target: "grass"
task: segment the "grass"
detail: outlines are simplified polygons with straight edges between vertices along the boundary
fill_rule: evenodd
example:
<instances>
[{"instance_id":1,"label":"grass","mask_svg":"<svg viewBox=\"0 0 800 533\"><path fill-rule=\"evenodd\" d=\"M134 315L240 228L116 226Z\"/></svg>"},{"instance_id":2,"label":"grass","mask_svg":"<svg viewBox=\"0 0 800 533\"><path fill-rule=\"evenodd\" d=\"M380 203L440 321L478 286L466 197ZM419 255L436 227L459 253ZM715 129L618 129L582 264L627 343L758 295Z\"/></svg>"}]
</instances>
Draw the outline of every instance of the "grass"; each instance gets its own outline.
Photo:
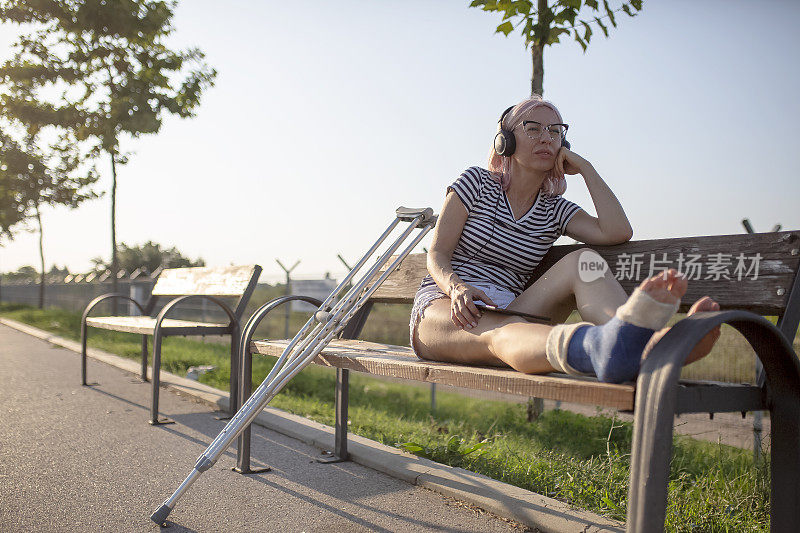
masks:
<instances>
[{"instance_id":1,"label":"grass","mask_svg":"<svg viewBox=\"0 0 800 533\"><path fill-rule=\"evenodd\" d=\"M350 380L350 431L388 445L397 446L442 463L457 466L624 521L627 497L632 425L604 416L587 417L564 411L548 411L534 423L526 422L525 405L466 398L457 394L438 392L436 413L431 415L429 393L424 389L353 374ZM769 529L769 481L768 462L754 464L750 451L675 436L670 478L667 531L765 531ZM313 366L304 370L273 400L272 405L326 424L334 423L334 375L331 369ZM227 345L169 337L162 352L164 369L183 376L190 365L211 364L218 368L200 378L206 383L226 391L230 372ZM55 309L40 310L0 303L0 314L71 339L78 339L80 315ZM89 345L128 357L139 358L140 336L92 329ZM254 382L259 383L275 361L269 358L254 359ZM396 311L379 310L383 317L374 328L382 329ZM293 317L293 323L303 321L302 317Z\"/></svg>"}]
</instances>

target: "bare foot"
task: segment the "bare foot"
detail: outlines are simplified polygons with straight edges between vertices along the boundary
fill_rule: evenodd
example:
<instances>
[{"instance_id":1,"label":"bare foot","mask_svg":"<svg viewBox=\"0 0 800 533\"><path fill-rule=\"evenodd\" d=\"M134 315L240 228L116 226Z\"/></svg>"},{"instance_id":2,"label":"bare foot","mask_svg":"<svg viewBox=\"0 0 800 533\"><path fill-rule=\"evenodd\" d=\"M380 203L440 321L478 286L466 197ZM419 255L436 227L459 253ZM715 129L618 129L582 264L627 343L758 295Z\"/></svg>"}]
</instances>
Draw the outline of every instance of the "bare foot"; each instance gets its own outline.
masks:
<instances>
[{"instance_id":1,"label":"bare foot","mask_svg":"<svg viewBox=\"0 0 800 533\"><path fill-rule=\"evenodd\" d=\"M719 325L706 335L693 349L685 361L684 365L694 362L708 355L721 334L721 329ZM690 316L698 312L718 311L720 307L718 303L708 296L704 296L693 304L686 315ZM644 350L643 357L644 359L653 347L666 333L671 328L662 328L653 335Z\"/></svg>"}]
</instances>

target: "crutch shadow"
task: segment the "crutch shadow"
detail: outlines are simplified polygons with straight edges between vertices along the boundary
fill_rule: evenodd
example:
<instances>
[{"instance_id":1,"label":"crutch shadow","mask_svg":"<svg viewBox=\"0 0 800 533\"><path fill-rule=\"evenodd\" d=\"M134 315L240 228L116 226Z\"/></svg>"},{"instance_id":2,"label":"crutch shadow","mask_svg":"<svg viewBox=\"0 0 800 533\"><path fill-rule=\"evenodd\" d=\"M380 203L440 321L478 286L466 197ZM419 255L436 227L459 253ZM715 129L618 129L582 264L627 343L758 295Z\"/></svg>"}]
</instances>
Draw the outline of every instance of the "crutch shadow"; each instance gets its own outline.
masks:
<instances>
[{"instance_id":1,"label":"crutch shadow","mask_svg":"<svg viewBox=\"0 0 800 533\"><path fill-rule=\"evenodd\" d=\"M422 528L441 529L441 524L411 517L359 501L367 497L396 494L402 499L402 490L395 488L400 481L386 484L360 483L372 470L354 463L320 464L315 461L320 455L319 450L310 445L298 446L295 440L257 425L252 425L251 462L253 467L270 465L273 469L269 473L247 476L250 480L315 506L349 521L354 525L373 531L386 532L401 529L413 530ZM177 424L160 426L152 429L165 431L205 449L221 431L226 422L214 418L214 411L168 414ZM293 484L309 488L312 493L324 494L333 500L346 502L349 506L363 509L365 514L371 513L384 516L403 526L394 527L390 530L336 506L289 488L286 484ZM90 387L93 391L137 409L149 413L149 407L97 387ZM195 530L167 520L168 527L161 529L168 532L191 532ZM236 460L236 447L235 443L222 454L229 464ZM446 530L467 533L467 529L450 526ZM242 475L231 472L231 476ZM320 469L326 469L322 476Z\"/></svg>"},{"instance_id":2,"label":"crutch shadow","mask_svg":"<svg viewBox=\"0 0 800 533\"><path fill-rule=\"evenodd\" d=\"M373 474L369 468L353 463L331 464L320 464L315 461L320 455L318 450L310 446L298 446L294 439L273 432L255 424L251 429L251 462L253 467L270 465L272 470L263 474L246 476L249 480L327 511L351 522L355 527L359 526L372 531L386 532L399 530L442 529L442 524L414 518L371 505L363 503L362 498L398 493L398 499L403 497L401 490L374 483L359 483L360 479ZM171 416L181 425L208 436L208 444L217 436L224 425L203 412ZM392 519L399 525L389 530L371 521L331 504L289 488L289 484L307 487L311 493L323 494L333 499L364 510L366 514L378 514ZM165 425L165 430L197 442L201 442ZM235 460L235 443L225 452L225 456ZM445 530L468 533L468 529L451 526ZM398 481L386 485L405 484ZM327 469L322 476L320 469ZM242 475L231 472L231 476Z\"/></svg>"},{"instance_id":3,"label":"crutch shadow","mask_svg":"<svg viewBox=\"0 0 800 533\"><path fill-rule=\"evenodd\" d=\"M214 418L216 412L210 411L209 412L191 413L169 415L177 424L153 426L153 427L164 431L205 448L210 444L213 439L225 425L225 421L221 421ZM89 388L100 394L145 412L149 414L150 407L125 398L93 386ZM185 430L178 429L181 425L211 438L207 440L199 439L188 434ZM228 457L236 458L235 446L222 454ZM141 424L148 425L144 419Z\"/></svg>"}]
</instances>

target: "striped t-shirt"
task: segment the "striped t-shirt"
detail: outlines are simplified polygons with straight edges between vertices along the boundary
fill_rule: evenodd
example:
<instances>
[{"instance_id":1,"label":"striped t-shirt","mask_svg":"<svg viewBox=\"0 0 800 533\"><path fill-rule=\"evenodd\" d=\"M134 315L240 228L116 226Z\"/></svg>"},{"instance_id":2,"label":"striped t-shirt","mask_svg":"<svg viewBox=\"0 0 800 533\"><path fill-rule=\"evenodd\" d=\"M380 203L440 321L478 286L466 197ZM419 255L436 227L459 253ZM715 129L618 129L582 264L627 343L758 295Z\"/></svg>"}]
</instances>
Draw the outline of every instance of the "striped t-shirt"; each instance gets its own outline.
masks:
<instances>
[{"instance_id":1,"label":"striped t-shirt","mask_svg":"<svg viewBox=\"0 0 800 533\"><path fill-rule=\"evenodd\" d=\"M559 236L563 234L569 221L581 207L560 196L548 196L540 190L532 207L519 220L515 220L505 193L487 170L479 167L469 167L448 189L456 193L469 213L461 235L453 253L451 263L454 271L464 283L487 282L508 289L518 296L523 290L532 272ZM436 284L429 274L422 282L421 289Z\"/></svg>"}]
</instances>

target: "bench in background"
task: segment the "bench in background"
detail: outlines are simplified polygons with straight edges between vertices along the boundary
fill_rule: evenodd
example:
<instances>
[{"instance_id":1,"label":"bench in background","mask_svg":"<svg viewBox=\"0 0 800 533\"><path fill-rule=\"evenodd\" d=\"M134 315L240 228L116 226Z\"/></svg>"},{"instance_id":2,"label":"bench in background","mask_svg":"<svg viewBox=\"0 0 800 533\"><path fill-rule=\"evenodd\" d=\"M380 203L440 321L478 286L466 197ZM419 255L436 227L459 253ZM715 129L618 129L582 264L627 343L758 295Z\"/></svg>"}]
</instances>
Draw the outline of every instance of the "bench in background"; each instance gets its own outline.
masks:
<instances>
[{"instance_id":1,"label":"bench in background","mask_svg":"<svg viewBox=\"0 0 800 533\"><path fill-rule=\"evenodd\" d=\"M107 294L97 297L87 305L81 320L81 337L82 349L81 372L82 385L87 386L86 365L88 327L141 334L142 344L141 379L147 382L147 336L153 336L152 401L149 423L154 425L173 422L168 419L158 417L161 352L162 338L169 336L231 335L231 373L230 384L231 412L235 413L238 408L236 401L238 397L240 321L262 270L258 265L212 268L204 267L165 269L159 275L147 302L141 303L124 294ZM181 303L195 299L211 301L223 310L228 318L228 323L209 323L167 318L171 310ZM102 301L120 299L131 301L142 316L109 316L89 317L90 312ZM154 312L158 299L171 298L155 317L149 316ZM222 298L236 299L231 307Z\"/></svg>"}]
</instances>

